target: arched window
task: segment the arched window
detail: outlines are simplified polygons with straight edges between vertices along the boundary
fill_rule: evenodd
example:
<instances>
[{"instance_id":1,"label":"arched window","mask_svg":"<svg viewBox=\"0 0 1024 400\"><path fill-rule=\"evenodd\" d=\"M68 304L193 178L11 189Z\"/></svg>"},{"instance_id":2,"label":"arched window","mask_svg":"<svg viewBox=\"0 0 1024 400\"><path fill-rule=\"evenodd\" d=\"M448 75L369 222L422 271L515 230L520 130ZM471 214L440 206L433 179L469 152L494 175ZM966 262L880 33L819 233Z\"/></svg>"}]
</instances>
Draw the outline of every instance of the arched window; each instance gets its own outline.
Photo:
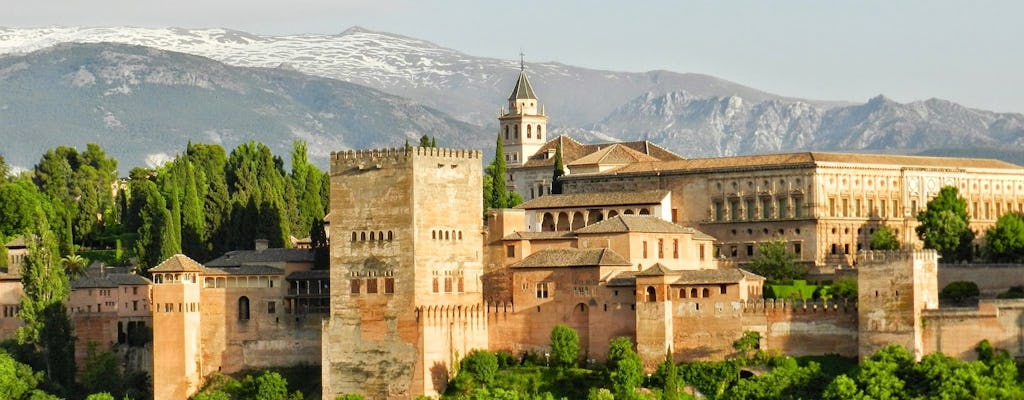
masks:
<instances>
[{"instance_id":1,"label":"arched window","mask_svg":"<svg viewBox=\"0 0 1024 400\"><path fill-rule=\"evenodd\" d=\"M250 318L250 306L248 297L243 296L238 299L238 317L239 321L248 321Z\"/></svg>"},{"instance_id":2,"label":"arched window","mask_svg":"<svg viewBox=\"0 0 1024 400\"><path fill-rule=\"evenodd\" d=\"M433 239L437 239L437 232L435 231L431 231L432 240Z\"/></svg>"},{"instance_id":3,"label":"arched window","mask_svg":"<svg viewBox=\"0 0 1024 400\"><path fill-rule=\"evenodd\" d=\"M519 127L517 123L515 126L514 124L514 135L515 139L519 139Z\"/></svg>"},{"instance_id":4,"label":"arched window","mask_svg":"<svg viewBox=\"0 0 1024 400\"><path fill-rule=\"evenodd\" d=\"M387 236L387 240L389 241L393 240L393 231L388 231Z\"/></svg>"},{"instance_id":5,"label":"arched window","mask_svg":"<svg viewBox=\"0 0 1024 400\"><path fill-rule=\"evenodd\" d=\"M528 125L526 126L527 128L526 137L528 138L532 138L532 125Z\"/></svg>"},{"instance_id":6,"label":"arched window","mask_svg":"<svg viewBox=\"0 0 1024 400\"><path fill-rule=\"evenodd\" d=\"M647 294L647 301L649 302L653 302L657 301L656 291L654 287L652 286L648 286L646 290Z\"/></svg>"},{"instance_id":7,"label":"arched window","mask_svg":"<svg viewBox=\"0 0 1024 400\"><path fill-rule=\"evenodd\" d=\"M371 231L370 232L369 239L370 241L374 241L375 239L375 232Z\"/></svg>"},{"instance_id":8,"label":"arched window","mask_svg":"<svg viewBox=\"0 0 1024 400\"><path fill-rule=\"evenodd\" d=\"M690 297L692 298L696 298L698 297L698 293L696 288L692 288L690 292Z\"/></svg>"},{"instance_id":9,"label":"arched window","mask_svg":"<svg viewBox=\"0 0 1024 400\"><path fill-rule=\"evenodd\" d=\"M508 140L509 138L509 128L506 124L505 129L505 133L504 131L505 139Z\"/></svg>"},{"instance_id":10,"label":"arched window","mask_svg":"<svg viewBox=\"0 0 1024 400\"><path fill-rule=\"evenodd\" d=\"M384 232L382 231L378 231L377 236L378 240L384 240Z\"/></svg>"},{"instance_id":11,"label":"arched window","mask_svg":"<svg viewBox=\"0 0 1024 400\"><path fill-rule=\"evenodd\" d=\"M543 139L542 133L542 129L541 125L537 125L537 138L539 139Z\"/></svg>"},{"instance_id":12,"label":"arched window","mask_svg":"<svg viewBox=\"0 0 1024 400\"><path fill-rule=\"evenodd\" d=\"M680 289L679 292L679 298L686 298L686 290L684 289Z\"/></svg>"},{"instance_id":13,"label":"arched window","mask_svg":"<svg viewBox=\"0 0 1024 400\"><path fill-rule=\"evenodd\" d=\"M360 236L361 240L362 241L366 241L366 232L361 232Z\"/></svg>"},{"instance_id":14,"label":"arched window","mask_svg":"<svg viewBox=\"0 0 1024 400\"><path fill-rule=\"evenodd\" d=\"M353 242L357 240L357 233L353 231L352 234L352 240Z\"/></svg>"},{"instance_id":15,"label":"arched window","mask_svg":"<svg viewBox=\"0 0 1024 400\"><path fill-rule=\"evenodd\" d=\"M462 240L462 231L459 231L458 234L458 240Z\"/></svg>"},{"instance_id":16,"label":"arched window","mask_svg":"<svg viewBox=\"0 0 1024 400\"><path fill-rule=\"evenodd\" d=\"M704 298L710 297L710 292L708 288L704 288L702 291L702 297L706 297Z\"/></svg>"},{"instance_id":17,"label":"arched window","mask_svg":"<svg viewBox=\"0 0 1024 400\"><path fill-rule=\"evenodd\" d=\"M444 233L444 240L449 240L449 233L450 232L446 231Z\"/></svg>"}]
</instances>

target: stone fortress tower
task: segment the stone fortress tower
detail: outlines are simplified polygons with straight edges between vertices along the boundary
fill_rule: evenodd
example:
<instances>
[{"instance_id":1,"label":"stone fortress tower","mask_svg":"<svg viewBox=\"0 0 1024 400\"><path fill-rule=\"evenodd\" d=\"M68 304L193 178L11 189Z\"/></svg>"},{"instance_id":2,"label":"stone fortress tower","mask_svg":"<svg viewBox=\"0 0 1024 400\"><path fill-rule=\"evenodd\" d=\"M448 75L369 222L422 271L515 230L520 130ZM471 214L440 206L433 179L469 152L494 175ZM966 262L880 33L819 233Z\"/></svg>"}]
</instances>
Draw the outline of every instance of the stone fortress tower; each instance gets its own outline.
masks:
<instances>
[{"instance_id":1,"label":"stone fortress tower","mask_svg":"<svg viewBox=\"0 0 1024 400\"><path fill-rule=\"evenodd\" d=\"M322 364L323 397L329 398L348 393L360 393L371 399L410 399L420 395L435 395L445 388L453 364L473 349L488 349L486 318L482 304L482 163L480 151L414 147L410 148L337 152L332 154L330 174L331 299L330 314L323 327Z\"/></svg>"},{"instance_id":2,"label":"stone fortress tower","mask_svg":"<svg viewBox=\"0 0 1024 400\"><path fill-rule=\"evenodd\" d=\"M499 134L503 140L505 160L509 168L522 166L530 156L536 153L546 142L547 129L546 124L548 119L543 109L539 105L538 100L525 72L525 64L521 62L521 69L517 82L508 99L508 110L502 110L499 117Z\"/></svg>"},{"instance_id":3,"label":"stone fortress tower","mask_svg":"<svg viewBox=\"0 0 1024 400\"><path fill-rule=\"evenodd\" d=\"M198 276L203 267L194 260L179 254L172 257L150 270L153 276L152 298L153 332L153 361L159 361L159 365L154 365L154 370L159 369L159 373L153 373L153 395L155 399L184 399L195 393L203 382L202 368L203 360L200 353L202 334L200 311L200 284Z\"/></svg>"}]
</instances>

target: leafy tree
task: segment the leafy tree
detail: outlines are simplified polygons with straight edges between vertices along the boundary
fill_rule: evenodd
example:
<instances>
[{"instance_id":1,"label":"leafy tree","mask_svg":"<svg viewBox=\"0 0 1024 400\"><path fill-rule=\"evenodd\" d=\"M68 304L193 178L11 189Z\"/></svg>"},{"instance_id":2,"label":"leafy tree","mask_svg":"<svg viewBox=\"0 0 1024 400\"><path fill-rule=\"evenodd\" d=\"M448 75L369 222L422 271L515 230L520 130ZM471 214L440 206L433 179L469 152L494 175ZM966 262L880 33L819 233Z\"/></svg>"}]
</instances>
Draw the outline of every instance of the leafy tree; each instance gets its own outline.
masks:
<instances>
[{"instance_id":1,"label":"leafy tree","mask_svg":"<svg viewBox=\"0 0 1024 400\"><path fill-rule=\"evenodd\" d=\"M325 228L325 224L322 219L318 219L314 218L312 221L309 235L311 244L314 254L314 269L328 269L330 261L329 246Z\"/></svg>"},{"instance_id":2,"label":"leafy tree","mask_svg":"<svg viewBox=\"0 0 1024 400\"><path fill-rule=\"evenodd\" d=\"M425 134L420 139L419 143L419 147L422 147L429 148L434 146L431 146L431 139L429 136Z\"/></svg>"},{"instance_id":3,"label":"leafy tree","mask_svg":"<svg viewBox=\"0 0 1024 400\"><path fill-rule=\"evenodd\" d=\"M144 270L157 265L162 261L180 251L180 247L176 246L178 238L173 237L174 231L171 225L172 215L166 204L166 200L159 192L155 184L147 179L136 183L134 179L132 183L133 201L133 207L138 209L138 214L137 240L135 246L135 251Z\"/></svg>"},{"instance_id":4,"label":"leafy tree","mask_svg":"<svg viewBox=\"0 0 1024 400\"><path fill-rule=\"evenodd\" d=\"M893 230L888 226L884 225L877 229L870 239L870 248L874 250L898 250L901 246Z\"/></svg>"},{"instance_id":5,"label":"leafy tree","mask_svg":"<svg viewBox=\"0 0 1024 400\"><path fill-rule=\"evenodd\" d=\"M787 357L776 362L771 371L760 376L740 380L724 394L723 399L765 399L804 399L821 398L827 382L826 378L821 372L820 367L815 361L804 367L800 367L793 358Z\"/></svg>"},{"instance_id":6,"label":"leafy tree","mask_svg":"<svg viewBox=\"0 0 1024 400\"><path fill-rule=\"evenodd\" d=\"M462 360L459 374L466 373L472 376L473 380L487 387L493 383L494 377L498 370L498 361L494 354L485 350L474 350Z\"/></svg>"},{"instance_id":7,"label":"leafy tree","mask_svg":"<svg viewBox=\"0 0 1024 400\"><path fill-rule=\"evenodd\" d=\"M1019 286L1012 286L1004 292L997 295L997 298L1004 299L1019 299L1024 298L1024 286L1017 285Z\"/></svg>"},{"instance_id":8,"label":"leafy tree","mask_svg":"<svg viewBox=\"0 0 1024 400\"><path fill-rule=\"evenodd\" d=\"M0 350L0 398L13 400L46 399L57 399L37 388L40 383L43 379L43 373L33 371L31 367L21 363L5 351Z\"/></svg>"},{"instance_id":9,"label":"leafy tree","mask_svg":"<svg viewBox=\"0 0 1024 400\"><path fill-rule=\"evenodd\" d=\"M962 304L967 299L979 296L980 292L979 288L976 283L969 281L954 281L943 288L939 294L940 299L950 300Z\"/></svg>"},{"instance_id":10,"label":"leafy tree","mask_svg":"<svg viewBox=\"0 0 1024 400\"><path fill-rule=\"evenodd\" d=\"M797 263L797 257L786 250L786 243L782 240L774 240L772 241L759 243L758 248L759 254L752 260L748 267L751 272L758 274L772 280L780 280L797 279L803 277L807 272L807 268Z\"/></svg>"},{"instance_id":11,"label":"leafy tree","mask_svg":"<svg viewBox=\"0 0 1024 400\"><path fill-rule=\"evenodd\" d=\"M267 371L256 377L249 375L242 380L238 398L257 400L302 400L302 395L300 392L288 393L288 383L278 372Z\"/></svg>"},{"instance_id":12,"label":"leafy tree","mask_svg":"<svg viewBox=\"0 0 1024 400\"><path fill-rule=\"evenodd\" d=\"M551 194L563 194L563 183L559 180L564 174L564 168L562 154L562 147L560 139L557 144L553 170Z\"/></svg>"},{"instance_id":13,"label":"leafy tree","mask_svg":"<svg viewBox=\"0 0 1024 400\"><path fill-rule=\"evenodd\" d=\"M576 365L580 348L578 333L573 329L564 325L557 325L552 331L550 335L551 358L555 365L559 367L571 367Z\"/></svg>"},{"instance_id":14,"label":"leafy tree","mask_svg":"<svg viewBox=\"0 0 1024 400\"><path fill-rule=\"evenodd\" d=\"M70 287L67 276L60 264L56 241L41 210L36 209L37 223L34 235L28 238L28 254L22 264L22 285L24 293L20 300L20 309L17 315L25 324L17 330L16 334L19 344L31 344L43 357L49 382L60 390L68 390L74 382L73 336L70 323L64 305L70 293Z\"/></svg>"},{"instance_id":15,"label":"leafy tree","mask_svg":"<svg viewBox=\"0 0 1024 400\"><path fill-rule=\"evenodd\" d=\"M225 171L227 162L225 150L221 146L213 144L195 144L189 143L186 152L187 157L195 167L197 194L202 203L202 214L205 220L205 232L203 236L207 241L211 254L217 254L226 250L225 225L229 216L231 206Z\"/></svg>"},{"instance_id":16,"label":"leafy tree","mask_svg":"<svg viewBox=\"0 0 1024 400\"><path fill-rule=\"evenodd\" d=\"M509 208L509 190L507 189L505 177L507 174L507 165L504 158L503 141L501 135L498 135L495 152L495 157L488 169L490 173L492 192L490 197L491 201L487 208Z\"/></svg>"},{"instance_id":17,"label":"leafy tree","mask_svg":"<svg viewBox=\"0 0 1024 400\"><path fill-rule=\"evenodd\" d=\"M2 154L0 154L0 181L5 180L10 174L11 169L9 165L6 161Z\"/></svg>"},{"instance_id":18,"label":"leafy tree","mask_svg":"<svg viewBox=\"0 0 1024 400\"><path fill-rule=\"evenodd\" d=\"M114 396L109 393L105 392L99 392L101 393L96 393L88 395L85 400L116 400Z\"/></svg>"},{"instance_id":19,"label":"leafy tree","mask_svg":"<svg viewBox=\"0 0 1024 400\"><path fill-rule=\"evenodd\" d=\"M630 399L635 397L635 389L640 386L643 380L643 372L642 361L639 356L633 349L633 344L632 340L626 337L618 337L613 339L609 344L609 352L607 365L610 374L609 378L613 386L613 391L616 399Z\"/></svg>"},{"instance_id":20,"label":"leafy tree","mask_svg":"<svg viewBox=\"0 0 1024 400\"><path fill-rule=\"evenodd\" d=\"M61 259L61 263L70 279L73 280L85 276L89 264L89 260L77 254L73 254L64 257Z\"/></svg>"},{"instance_id":21,"label":"leafy tree","mask_svg":"<svg viewBox=\"0 0 1024 400\"><path fill-rule=\"evenodd\" d=\"M666 351L666 357L662 364L658 368L659 371L664 371L663 376L662 396L663 400L676 400L680 398L678 368L674 360L670 349Z\"/></svg>"},{"instance_id":22,"label":"leafy tree","mask_svg":"<svg viewBox=\"0 0 1024 400\"><path fill-rule=\"evenodd\" d=\"M86 392L93 393L105 392L121 396L125 391L125 384L123 375L116 355L108 351L100 351L96 342L89 342L87 352L82 371L80 381Z\"/></svg>"},{"instance_id":23,"label":"leafy tree","mask_svg":"<svg viewBox=\"0 0 1024 400\"><path fill-rule=\"evenodd\" d=\"M927 208L916 215L920 225L916 228L917 234L924 243L925 248L934 249L941 253L943 257L952 260L965 260L970 258L971 246L974 234L969 228L969 221L965 200L959 196L959 190L952 186L948 186L941 189L937 196L927 203Z\"/></svg>"},{"instance_id":24,"label":"leafy tree","mask_svg":"<svg viewBox=\"0 0 1024 400\"><path fill-rule=\"evenodd\" d=\"M587 400L614 400L615 398L613 394L608 389L604 388L591 388L588 393Z\"/></svg>"},{"instance_id":25,"label":"leafy tree","mask_svg":"<svg viewBox=\"0 0 1024 400\"><path fill-rule=\"evenodd\" d=\"M36 215L35 210L39 209L43 210L48 219L54 218L53 211L50 207L49 201L39 191L33 183L25 179L16 179L12 182L0 183L0 237L10 238L25 234L34 228Z\"/></svg>"},{"instance_id":26,"label":"leafy tree","mask_svg":"<svg viewBox=\"0 0 1024 400\"><path fill-rule=\"evenodd\" d=\"M291 231L296 232L302 232L307 226L308 220L313 219L322 220L326 214L327 204L322 202L323 197L321 191L323 187L322 182L325 176L323 172L308 161L306 142L296 141L293 143L291 175L290 179L291 185L294 189L297 206L295 218Z\"/></svg>"},{"instance_id":27,"label":"leafy tree","mask_svg":"<svg viewBox=\"0 0 1024 400\"><path fill-rule=\"evenodd\" d=\"M831 286L831 289L833 296L843 299L853 299L857 298L858 292L857 279L849 277L843 277L835 280Z\"/></svg>"},{"instance_id":28,"label":"leafy tree","mask_svg":"<svg viewBox=\"0 0 1024 400\"><path fill-rule=\"evenodd\" d=\"M752 351L759 349L760 347L761 336L759 332L753 331L744 331L739 339L738 339L732 343L733 348L741 353L745 357Z\"/></svg>"},{"instance_id":29,"label":"leafy tree","mask_svg":"<svg viewBox=\"0 0 1024 400\"><path fill-rule=\"evenodd\" d=\"M986 257L993 261L1002 262L1009 262L1018 261L1024 258L1024 216L1017 213L1009 213L1000 217L994 226L987 231L985 235L985 243L984 252Z\"/></svg>"},{"instance_id":30,"label":"leafy tree","mask_svg":"<svg viewBox=\"0 0 1024 400\"><path fill-rule=\"evenodd\" d=\"M334 400L365 400L365 399L362 395L354 394L346 394L342 395L336 396Z\"/></svg>"},{"instance_id":31,"label":"leafy tree","mask_svg":"<svg viewBox=\"0 0 1024 400\"><path fill-rule=\"evenodd\" d=\"M250 142L238 146L230 153L225 170L226 180L232 199L232 207L228 246L232 248L252 248L254 239L258 238L269 239L271 247L286 247L290 233L290 219L287 210L295 210L295 195L289 188L283 168L283 161L271 153L269 147L260 143ZM249 225L255 220L261 224L254 230ZM236 212L244 208L244 212Z\"/></svg>"}]
</instances>

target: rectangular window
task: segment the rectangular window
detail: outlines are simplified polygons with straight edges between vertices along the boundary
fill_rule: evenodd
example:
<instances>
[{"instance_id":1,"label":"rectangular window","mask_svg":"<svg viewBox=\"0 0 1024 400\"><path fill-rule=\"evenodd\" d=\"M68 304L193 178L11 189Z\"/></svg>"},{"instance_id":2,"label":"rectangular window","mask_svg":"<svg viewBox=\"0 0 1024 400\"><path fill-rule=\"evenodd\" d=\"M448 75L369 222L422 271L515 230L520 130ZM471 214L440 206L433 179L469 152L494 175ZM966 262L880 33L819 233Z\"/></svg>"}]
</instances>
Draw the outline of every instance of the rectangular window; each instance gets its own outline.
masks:
<instances>
[{"instance_id":1,"label":"rectangular window","mask_svg":"<svg viewBox=\"0 0 1024 400\"><path fill-rule=\"evenodd\" d=\"M730 221L740 221L740 206L738 200L730 200Z\"/></svg>"},{"instance_id":2,"label":"rectangular window","mask_svg":"<svg viewBox=\"0 0 1024 400\"><path fill-rule=\"evenodd\" d=\"M453 291L452 278L450 277L445 277L444 285L445 293L450 293Z\"/></svg>"},{"instance_id":3,"label":"rectangular window","mask_svg":"<svg viewBox=\"0 0 1024 400\"><path fill-rule=\"evenodd\" d=\"M460 293L464 293L464 278L460 276L460 277L457 278L457 292Z\"/></svg>"},{"instance_id":4,"label":"rectangular window","mask_svg":"<svg viewBox=\"0 0 1024 400\"><path fill-rule=\"evenodd\" d=\"M875 204L873 199L869 199L868 201L867 212L867 216L869 217L875 214Z\"/></svg>"},{"instance_id":5,"label":"rectangular window","mask_svg":"<svg viewBox=\"0 0 1024 400\"><path fill-rule=\"evenodd\" d=\"M771 198L761 198L761 217L764 221L772 218L771 205Z\"/></svg>"},{"instance_id":6,"label":"rectangular window","mask_svg":"<svg viewBox=\"0 0 1024 400\"><path fill-rule=\"evenodd\" d=\"M885 200L881 200L880 203L880 210L879 215L884 218L888 216L887 209L887 203Z\"/></svg>"},{"instance_id":7,"label":"rectangular window","mask_svg":"<svg viewBox=\"0 0 1024 400\"><path fill-rule=\"evenodd\" d=\"M783 219L788 218L788 198L778 198L777 201L777 214L779 219Z\"/></svg>"},{"instance_id":8,"label":"rectangular window","mask_svg":"<svg viewBox=\"0 0 1024 400\"><path fill-rule=\"evenodd\" d=\"M713 201L713 207L714 221L720 222L724 220L723 202L719 201Z\"/></svg>"},{"instance_id":9,"label":"rectangular window","mask_svg":"<svg viewBox=\"0 0 1024 400\"><path fill-rule=\"evenodd\" d=\"M802 248L801 243L795 243L793 244L794 254L799 255L801 254Z\"/></svg>"},{"instance_id":10,"label":"rectangular window","mask_svg":"<svg viewBox=\"0 0 1024 400\"><path fill-rule=\"evenodd\" d=\"M918 209L918 205L917 200L911 200L911 207L912 215L916 216Z\"/></svg>"},{"instance_id":11,"label":"rectangular window","mask_svg":"<svg viewBox=\"0 0 1024 400\"><path fill-rule=\"evenodd\" d=\"M270 314L275 314L276 312L276 302L274 301L269 301L267 304L267 313Z\"/></svg>"},{"instance_id":12,"label":"rectangular window","mask_svg":"<svg viewBox=\"0 0 1024 400\"><path fill-rule=\"evenodd\" d=\"M536 284L536 298L549 298L549 290L547 282L541 282Z\"/></svg>"},{"instance_id":13,"label":"rectangular window","mask_svg":"<svg viewBox=\"0 0 1024 400\"><path fill-rule=\"evenodd\" d=\"M832 218L837 216L836 211L836 202L834 198L829 198L828 202L829 204L829 214Z\"/></svg>"},{"instance_id":14,"label":"rectangular window","mask_svg":"<svg viewBox=\"0 0 1024 400\"><path fill-rule=\"evenodd\" d=\"M663 239L658 239L658 257L659 259L664 258Z\"/></svg>"},{"instance_id":15,"label":"rectangular window","mask_svg":"<svg viewBox=\"0 0 1024 400\"><path fill-rule=\"evenodd\" d=\"M746 213L746 219L749 221L755 220L756 216L756 208L754 199L748 199L745 201Z\"/></svg>"},{"instance_id":16,"label":"rectangular window","mask_svg":"<svg viewBox=\"0 0 1024 400\"><path fill-rule=\"evenodd\" d=\"M892 209L893 217L899 217L900 212L899 207L899 200L892 200Z\"/></svg>"},{"instance_id":17,"label":"rectangular window","mask_svg":"<svg viewBox=\"0 0 1024 400\"><path fill-rule=\"evenodd\" d=\"M671 211L671 220L673 223L677 223L678 221L678 209L673 208Z\"/></svg>"},{"instance_id":18,"label":"rectangular window","mask_svg":"<svg viewBox=\"0 0 1024 400\"><path fill-rule=\"evenodd\" d=\"M699 247L699 257L700 261L704 261L705 259L705 246L704 244L700 244Z\"/></svg>"},{"instance_id":19,"label":"rectangular window","mask_svg":"<svg viewBox=\"0 0 1024 400\"><path fill-rule=\"evenodd\" d=\"M673 239L673 258L678 259L679 257L679 240L677 239Z\"/></svg>"},{"instance_id":20,"label":"rectangular window","mask_svg":"<svg viewBox=\"0 0 1024 400\"><path fill-rule=\"evenodd\" d=\"M433 277L432 288L433 293L439 293L439 278L435 277L434 279Z\"/></svg>"},{"instance_id":21,"label":"rectangular window","mask_svg":"<svg viewBox=\"0 0 1024 400\"><path fill-rule=\"evenodd\" d=\"M132 287L132 293L133 295L137 295L138 293L138 287Z\"/></svg>"},{"instance_id":22,"label":"rectangular window","mask_svg":"<svg viewBox=\"0 0 1024 400\"><path fill-rule=\"evenodd\" d=\"M795 218L804 218L803 198L799 197L794 197L793 200L794 215L792 216Z\"/></svg>"},{"instance_id":23,"label":"rectangular window","mask_svg":"<svg viewBox=\"0 0 1024 400\"><path fill-rule=\"evenodd\" d=\"M394 278L385 278L384 287L384 293L386 294L390 294L394 293Z\"/></svg>"},{"instance_id":24,"label":"rectangular window","mask_svg":"<svg viewBox=\"0 0 1024 400\"><path fill-rule=\"evenodd\" d=\"M990 213L990 203L986 202L984 204L984 217L985 219L989 219L991 218Z\"/></svg>"},{"instance_id":25,"label":"rectangular window","mask_svg":"<svg viewBox=\"0 0 1024 400\"><path fill-rule=\"evenodd\" d=\"M844 217L848 217L849 215L849 199L842 199L842 216Z\"/></svg>"},{"instance_id":26,"label":"rectangular window","mask_svg":"<svg viewBox=\"0 0 1024 400\"><path fill-rule=\"evenodd\" d=\"M133 299L132 304L133 311L138 311L138 300L134 300Z\"/></svg>"},{"instance_id":27,"label":"rectangular window","mask_svg":"<svg viewBox=\"0 0 1024 400\"><path fill-rule=\"evenodd\" d=\"M752 245L746 245L746 253L748 257L752 257L754 254L754 246Z\"/></svg>"},{"instance_id":28,"label":"rectangular window","mask_svg":"<svg viewBox=\"0 0 1024 400\"><path fill-rule=\"evenodd\" d=\"M854 216L857 217L861 217L862 215L862 204L861 199L855 199L854 202Z\"/></svg>"},{"instance_id":29,"label":"rectangular window","mask_svg":"<svg viewBox=\"0 0 1024 400\"><path fill-rule=\"evenodd\" d=\"M515 256L515 246L513 245L507 245L506 250L507 259L508 258L514 258Z\"/></svg>"},{"instance_id":30,"label":"rectangular window","mask_svg":"<svg viewBox=\"0 0 1024 400\"><path fill-rule=\"evenodd\" d=\"M643 241L642 244L642 258L647 258L648 256L648 252L647 241Z\"/></svg>"},{"instance_id":31,"label":"rectangular window","mask_svg":"<svg viewBox=\"0 0 1024 400\"><path fill-rule=\"evenodd\" d=\"M360 281L357 279L351 279L350 282L350 290L351 294L359 294L360 292Z\"/></svg>"},{"instance_id":32,"label":"rectangular window","mask_svg":"<svg viewBox=\"0 0 1024 400\"><path fill-rule=\"evenodd\" d=\"M720 290L720 294L724 294L723 295L727 293L727 285L725 284L721 284L719 287Z\"/></svg>"},{"instance_id":33,"label":"rectangular window","mask_svg":"<svg viewBox=\"0 0 1024 400\"><path fill-rule=\"evenodd\" d=\"M366 280L367 286L367 293L370 294L376 294L378 291L378 280L375 278L371 278Z\"/></svg>"}]
</instances>

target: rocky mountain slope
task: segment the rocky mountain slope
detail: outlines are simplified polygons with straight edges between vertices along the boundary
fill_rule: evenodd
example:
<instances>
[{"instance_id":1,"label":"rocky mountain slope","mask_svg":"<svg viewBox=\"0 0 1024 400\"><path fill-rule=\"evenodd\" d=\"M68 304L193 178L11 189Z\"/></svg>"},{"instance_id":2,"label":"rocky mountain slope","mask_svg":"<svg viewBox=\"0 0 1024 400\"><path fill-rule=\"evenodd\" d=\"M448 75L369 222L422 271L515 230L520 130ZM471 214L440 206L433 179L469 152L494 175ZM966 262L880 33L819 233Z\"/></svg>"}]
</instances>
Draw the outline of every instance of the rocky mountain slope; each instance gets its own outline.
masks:
<instances>
[{"instance_id":1,"label":"rocky mountain slope","mask_svg":"<svg viewBox=\"0 0 1024 400\"><path fill-rule=\"evenodd\" d=\"M268 143L277 155L288 155L294 138L308 141L312 159L324 166L330 150L371 147L398 147L408 139L415 143L424 133L437 137L438 143L482 148L490 143L482 129L410 100L351 83L306 75L289 70L232 67L203 57L137 46L108 44L64 44L23 55L0 56L0 151L14 166L31 167L46 149L61 145L83 146L88 142L97 142L121 161L122 169L158 162L183 150L188 141L221 143L229 150L239 143L252 140Z\"/></svg>"}]
</instances>

